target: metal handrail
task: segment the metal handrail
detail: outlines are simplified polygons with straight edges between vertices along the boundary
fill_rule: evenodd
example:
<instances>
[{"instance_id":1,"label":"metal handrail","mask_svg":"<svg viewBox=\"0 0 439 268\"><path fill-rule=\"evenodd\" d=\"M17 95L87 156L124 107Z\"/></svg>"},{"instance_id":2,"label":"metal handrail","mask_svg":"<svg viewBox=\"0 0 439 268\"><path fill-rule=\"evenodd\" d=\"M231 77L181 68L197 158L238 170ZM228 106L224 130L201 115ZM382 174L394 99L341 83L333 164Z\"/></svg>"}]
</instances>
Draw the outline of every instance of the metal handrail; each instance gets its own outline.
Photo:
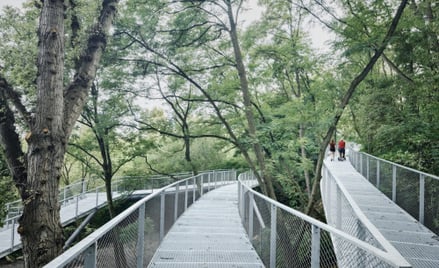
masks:
<instances>
[{"instance_id":1,"label":"metal handrail","mask_svg":"<svg viewBox=\"0 0 439 268\"><path fill-rule=\"evenodd\" d=\"M383 174L382 170L385 166L384 163L391 167L391 189L390 197L392 201L406 209L397 198L397 183L399 178L397 174L397 169L408 171L414 174L416 174L419 185L419 190L417 198L419 203L417 210L418 215L411 213L413 217L418 219L420 223L425 224L425 220L426 186L426 179L428 178L432 179L432 183L439 186L439 176L427 173L392 162L363 152L361 152L354 148L350 148L350 160L355 169L365 177L369 182L374 174L376 178L375 187L381 190L381 186L383 179ZM374 171L371 167L373 161L376 166ZM414 193L412 190L410 194ZM437 198L436 196L431 198Z\"/></svg>"},{"instance_id":2,"label":"metal handrail","mask_svg":"<svg viewBox=\"0 0 439 268\"><path fill-rule=\"evenodd\" d=\"M393 267L412 267L409 263L397 253L394 250L386 251L371 245L351 235L306 215L301 212L286 206L265 196L251 188L244 180L250 179L254 180L253 175L241 174L238 178L239 189L238 192L239 196L238 199L241 217L246 226L247 233L249 233L250 239L253 243L252 237L254 232L253 230L254 226L253 220L254 206L253 200L248 200L256 197L263 201L271 207L271 225L274 230L270 230L270 260L265 263L267 267L276 267L277 255L277 241L279 238L274 227L278 225L276 218L279 210L294 216L311 226L311 232L310 259L310 267L315 268L320 267L320 256L322 250L320 240L320 232L324 231L329 233L333 239L340 239L352 246L360 249L370 255L370 258L378 259L381 263ZM290 229L299 229L304 226L289 226ZM245 203L249 203L249 207L245 208Z\"/></svg>"},{"instance_id":3,"label":"metal handrail","mask_svg":"<svg viewBox=\"0 0 439 268\"><path fill-rule=\"evenodd\" d=\"M174 208L172 222L166 225L173 224L189 205L193 204L206 191L236 181L236 171L210 171L185 179L180 180L157 190L137 202L91 234L45 266L46 267L71 267L76 267L74 263L79 262L85 267L96 267L98 251L98 242L101 248L105 248L102 243L110 244L114 242L108 241L105 237L111 234L117 228L123 228L130 224L136 224L137 230L130 240L129 244L135 244L133 251L138 253L135 261L137 267L143 267L145 250L143 248L146 241L144 232L146 217L145 218L146 205L160 198L160 222L157 222L161 241L166 233L165 222L165 195L174 195ZM179 193L184 193L184 204L179 203ZM189 204L188 193L192 193L192 203ZM113 255L109 255L105 258L118 258Z\"/></svg>"}]
</instances>

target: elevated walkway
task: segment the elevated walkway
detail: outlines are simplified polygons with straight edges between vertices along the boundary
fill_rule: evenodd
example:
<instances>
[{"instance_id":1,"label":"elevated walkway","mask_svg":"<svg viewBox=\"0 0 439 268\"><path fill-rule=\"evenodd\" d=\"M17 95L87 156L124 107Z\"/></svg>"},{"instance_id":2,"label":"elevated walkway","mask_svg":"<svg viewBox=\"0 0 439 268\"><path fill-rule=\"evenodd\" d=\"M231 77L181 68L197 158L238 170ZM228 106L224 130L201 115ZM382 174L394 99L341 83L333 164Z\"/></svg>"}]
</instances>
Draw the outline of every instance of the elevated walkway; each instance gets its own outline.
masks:
<instances>
[{"instance_id":1,"label":"elevated walkway","mask_svg":"<svg viewBox=\"0 0 439 268\"><path fill-rule=\"evenodd\" d=\"M69 204L65 204L65 205L61 207L60 213L62 225L65 226L85 216L93 211L106 205L107 202L106 193L88 193L73 201ZM21 242L19 234L17 232L18 222L14 221L10 226L6 226L0 230L0 258L1 258L21 248ZM113 198L116 199L122 195L119 193L113 193Z\"/></svg>"},{"instance_id":2,"label":"elevated walkway","mask_svg":"<svg viewBox=\"0 0 439 268\"><path fill-rule=\"evenodd\" d=\"M376 188L359 173L353 167L349 161L342 162L325 160L326 171L325 178L321 186L328 222L332 225L351 234L387 250L393 250L392 247L414 267L439 267L439 237L398 206L384 194ZM356 213L355 217L346 211Z\"/></svg>"},{"instance_id":3,"label":"elevated walkway","mask_svg":"<svg viewBox=\"0 0 439 268\"><path fill-rule=\"evenodd\" d=\"M214 190L204 195L193 205L178 219L165 237L160 246L154 255L149 267L159 268L164 267L230 267L255 268L264 266L249 240L244 228L242 226L237 204L238 203L237 184L235 183Z\"/></svg>"}]
</instances>

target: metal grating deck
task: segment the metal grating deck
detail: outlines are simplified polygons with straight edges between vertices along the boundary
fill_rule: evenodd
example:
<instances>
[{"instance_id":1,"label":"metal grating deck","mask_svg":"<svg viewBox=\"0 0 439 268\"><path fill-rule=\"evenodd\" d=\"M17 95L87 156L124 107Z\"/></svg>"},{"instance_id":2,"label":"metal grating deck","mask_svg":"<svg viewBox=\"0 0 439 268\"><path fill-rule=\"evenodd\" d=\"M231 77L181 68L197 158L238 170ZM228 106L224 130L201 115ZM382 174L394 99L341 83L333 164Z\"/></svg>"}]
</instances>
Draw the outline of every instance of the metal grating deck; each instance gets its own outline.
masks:
<instances>
[{"instance_id":1,"label":"metal grating deck","mask_svg":"<svg viewBox=\"0 0 439 268\"><path fill-rule=\"evenodd\" d=\"M161 268L176 267L183 268L188 267L195 268L199 267L208 268L255 268L264 266L249 240L245 231L241 223L237 205L237 184L223 186L204 195L183 214L177 221L163 240L160 246L154 255L152 260L148 267Z\"/></svg>"}]
</instances>

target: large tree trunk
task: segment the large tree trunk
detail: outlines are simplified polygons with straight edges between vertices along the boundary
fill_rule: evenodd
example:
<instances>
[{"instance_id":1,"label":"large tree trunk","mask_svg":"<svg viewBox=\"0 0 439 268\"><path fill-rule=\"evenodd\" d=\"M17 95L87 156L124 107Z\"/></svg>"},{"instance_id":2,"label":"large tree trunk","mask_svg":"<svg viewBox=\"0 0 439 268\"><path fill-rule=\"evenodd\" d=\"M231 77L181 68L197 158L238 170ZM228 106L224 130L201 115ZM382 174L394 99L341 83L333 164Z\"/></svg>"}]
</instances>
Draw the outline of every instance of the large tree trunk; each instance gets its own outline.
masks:
<instances>
[{"instance_id":1,"label":"large tree trunk","mask_svg":"<svg viewBox=\"0 0 439 268\"><path fill-rule=\"evenodd\" d=\"M63 108L64 104L63 93L64 45L64 4L62 0L56 1L45 1L41 12L39 32L39 51L38 60L39 74L37 80L37 86L38 90L36 111L34 121L31 125L31 131L28 137L27 170L27 180L25 184L25 192L22 196L23 202L23 214L19 221L20 225L18 229L23 243L23 254L26 267L39 267L45 264L61 253L64 240L60 221L58 197L58 189L64 155L66 148L66 144L63 126Z\"/></svg>"},{"instance_id":2,"label":"large tree trunk","mask_svg":"<svg viewBox=\"0 0 439 268\"><path fill-rule=\"evenodd\" d=\"M32 120L26 108L21 102L19 96L0 74L0 142L4 150L9 169L23 201L23 214L19 221L18 231L22 239L25 267L40 267L46 264L62 252L63 239L58 199L59 183L67 142L76 121L80 114L87 99L88 91L95 76L99 62L107 41L107 34L114 17L118 0L105 0L99 17L95 26L91 29L87 44L78 64L78 69L71 84L64 90L63 86L64 66L64 24L65 6L63 0L42 1L42 7L38 32L39 42L37 89L37 101ZM20 114L29 127L30 131L26 137L28 151L26 156L23 152L15 125L15 116L13 110ZM12 103L16 109L8 108Z\"/></svg>"}]
</instances>

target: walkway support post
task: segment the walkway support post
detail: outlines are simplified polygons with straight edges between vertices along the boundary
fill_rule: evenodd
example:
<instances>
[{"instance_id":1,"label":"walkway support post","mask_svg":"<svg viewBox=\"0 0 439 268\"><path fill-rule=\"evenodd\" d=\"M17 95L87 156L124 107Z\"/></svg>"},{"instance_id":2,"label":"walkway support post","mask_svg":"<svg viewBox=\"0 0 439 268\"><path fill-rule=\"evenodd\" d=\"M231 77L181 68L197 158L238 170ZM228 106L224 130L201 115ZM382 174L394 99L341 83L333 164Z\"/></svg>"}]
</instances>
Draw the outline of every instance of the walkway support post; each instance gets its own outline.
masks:
<instances>
[{"instance_id":1,"label":"walkway support post","mask_svg":"<svg viewBox=\"0 0 439 268\"><path fill-rule=\"evenodd\" d=\"M249 219L249 223L248 228L249 228L248 233L248 235L251 242L253 238L253 212L254 206L253 208L254 202L254 197L252 192L250 192L249 195L249 216L248 214Z\"/></svg>"},{"instance_id":2,"label":"walkway support post","mask_svg":"<svg viewBox=\"0 0 439 268\"><path fill-rule=\"evenodd\" d=\"M137 251L137 259L136 264L137 262L137 267L143 267L143 259L145 250L144 249L144 239L145 219L145 203L144 203L139 207L138 226L138 232Z\"/></svg>"},{"instance_id":3,"label":"walkway support post","mask_svg":"<svg viewBox=\"0 0 439 268\"><path fill-rule=\"evenodd\" d=\"M395 202L396 202L396 166L394 165L392 165L392 201Z\"/></svg>"},{"instance_id":4,"label":"walkway support post","mask_svg":"<svg viewBox=\"0 0 439 268\"><path fill-rule=\"evenodd\" d=\"M319 268L320 266L320 228L314 225L312 225L312 229L311 230L312 234L311 243L311 268Z\"/></svg>"},{"instance_id":5,"label":"walkway support post","mask_svg":"<svg viewBox=\"0 0 439 268\"><path fill-rule=\"evenodd\" d=\"M178 216L178 210L179 188L179 184L177 184L176 187L176 191L174 195L174 223L177 220Z\"/></svg>"},{"instance_id":6,"label":"walkway support post","mask_svg":"<svg viewBox=\"0 0 439 268\"><path fill-rule=\"evenodd\" d=\"M95 268L96 266L96 254L97 248L96 250L97 244L98 243L94 243L86 250L85 254L84 267L87 268Z\"/></svg>"},{"instance_id":7,"label":"walkway support post","mask_svg":"<svg viewBox=\"0 0 439 268\"><path fill-rule=\"evenodd\" d=\"M420 176L420 186L419 201L419 222L422 224L424 224L424 213L425 207L424 209L425 195L425 175L421 173Z\"/></svg>"},{"instance_id":8,"label":"walkway support post","mask_svg":"<svg viewBox=\"0 0 439 268\"><path fill-rule=\"evenodd\" d=\"M276 254L277 225L277 209L275 205L276 204L271 204L271 224L270 243L270 268L276 268L276 258L277 252Z\"/></svg>"},{"instance_id":9,"label":"walkway support post","mask_svg":"<svg viewBox=\"0 0 439 268\"><path fill-rule=\"evenodd\" d=\"M162 192L161 194L160 211L160 229L159 233L160 237L160 241L162 241L164 237L165 215L165 192Z\"/></svg>"},{"instance_id":10,"label":"walkway support post","mask_svg":"<svg viewBox=\"0 0 439 268\"><path fill-rule=\"evenodd\" d=\"M379 189L380 181L380 162L381 161L377 160L377 168L376 173L377 171L376 178L377 178L376 181L376 188Z\"/></svg>"}]
</instances>

